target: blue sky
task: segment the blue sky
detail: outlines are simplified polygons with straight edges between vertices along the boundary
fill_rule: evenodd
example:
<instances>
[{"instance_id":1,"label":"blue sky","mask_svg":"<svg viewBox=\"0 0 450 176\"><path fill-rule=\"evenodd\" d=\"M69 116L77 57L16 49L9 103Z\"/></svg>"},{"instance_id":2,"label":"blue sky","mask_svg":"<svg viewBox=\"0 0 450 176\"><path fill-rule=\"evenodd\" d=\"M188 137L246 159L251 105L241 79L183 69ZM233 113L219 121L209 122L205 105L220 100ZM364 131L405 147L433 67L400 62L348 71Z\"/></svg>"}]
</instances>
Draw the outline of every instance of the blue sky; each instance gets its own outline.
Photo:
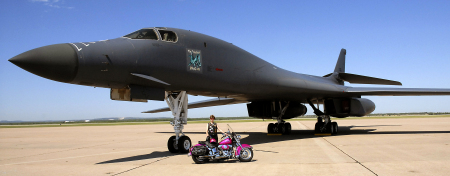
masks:
<instances>
[{"instance_id":1,"label":"blue sky","mask_svg":"<svg viewBox=\"0 0 450 176\"><path fill-rule=\"evenodd\" d=\"M85 119L108 117L169 117L171 113L142 114L143 111L167 106L165 102L153 101L146 103L114 101L109 99L109 89L89 87L56 82L36 76L6 61L23 52L42 46L60 43L95 41L116 38L144 27L162 26L180 28L198 32L230 42L277 66L295 72L316 75L324 75L333 71L340 49L347 49L346 72L401 81L404 87L433 88L450 88L449 70L450 64L450 1L264 1L202 1L198 0L172 1L112 1L106 0L86 1L64 0L5 0L0 2L0 120L40 120ZM367 98L375 102L377 107L374 113L401 112L450 112L450 96L381 97L371 96ZM219 116L247 116L245 104L233 105L189 110L189 117L206 117L212 114ZM209 99L204 97L189 97L190 102ZM374 85L345 84L356 87L373 87ZM309 115L313 111L308 107Z\"/></svg>"}]
</instances>

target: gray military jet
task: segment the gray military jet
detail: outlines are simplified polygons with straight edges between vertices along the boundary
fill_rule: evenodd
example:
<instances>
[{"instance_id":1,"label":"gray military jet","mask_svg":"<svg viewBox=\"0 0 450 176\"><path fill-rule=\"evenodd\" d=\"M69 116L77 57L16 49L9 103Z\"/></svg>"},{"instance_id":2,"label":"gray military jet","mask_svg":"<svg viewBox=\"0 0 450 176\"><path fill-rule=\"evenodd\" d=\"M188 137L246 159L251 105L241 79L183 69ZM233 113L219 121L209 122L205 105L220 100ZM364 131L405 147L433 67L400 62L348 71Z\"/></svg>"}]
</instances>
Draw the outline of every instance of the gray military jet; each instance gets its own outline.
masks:
<instances>
[{"instance_id":1,"label":"gray military jet","mask_svg":"<svg viewBox=\"0 0 450 176\"><path fill-rule=\"evenodd\" d=\"M190 31L174 28L157 27L141 29L116 39L92 42L59 44L46 46L30 50L8 60L14 64L32 73L45 78L61 82L81 85L110 88L111 100L136 101L158 100L167 102L168 107L144 112L151 113L171 111L174 117L171 123L174 127L175 135L168 139L168 151L186 153L191 145L191 141L182 131L185 124L187 124L188 108L197 108L242 103L247 103L249 117L268 119L275 119L278 123L269 123L267 133L276 133L289 134L292 126L283 120L305 115L307 109L304 104L310 104L318 118L315 128L316 132L337 134L338 124L330 121L330 116L342 118L350 116L364 116L374 111L376 105L371 101L360 96L404 96L427 95L450 95L450 89L388 88L361 88L344 86L344 81L363 84L402 85L401 82L347 73L345 71L345 63L346 49L341 49L334 72L323 76L315 76L296 73L285 70L267 62L232 44L213 37ZM188 94L215 97L211 100L188 104ZM324 110L319 110L315 105L323 104Z\"/></svg>"}]
</instances>

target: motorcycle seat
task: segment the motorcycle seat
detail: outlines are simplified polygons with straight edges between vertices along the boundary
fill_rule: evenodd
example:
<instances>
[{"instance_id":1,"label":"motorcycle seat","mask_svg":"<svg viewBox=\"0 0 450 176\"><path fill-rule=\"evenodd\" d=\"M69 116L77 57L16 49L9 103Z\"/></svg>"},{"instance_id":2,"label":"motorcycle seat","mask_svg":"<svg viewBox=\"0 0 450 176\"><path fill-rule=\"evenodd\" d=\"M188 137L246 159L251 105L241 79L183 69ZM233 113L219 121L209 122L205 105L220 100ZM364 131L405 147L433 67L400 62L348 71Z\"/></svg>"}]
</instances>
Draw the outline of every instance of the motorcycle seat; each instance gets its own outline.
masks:
<instances>
[{"instance_id":1,"label":"motorcycle seat","mask_svg":"<svg viewBox=\"0 0 450 176\"><path fill-rule=\"evenodd\" d=\"M212 148L217 147L217 143L215 143L213 144L207 141L205 141L205 145L206 145L210 148Z\"/></svg>"}]
</instances>

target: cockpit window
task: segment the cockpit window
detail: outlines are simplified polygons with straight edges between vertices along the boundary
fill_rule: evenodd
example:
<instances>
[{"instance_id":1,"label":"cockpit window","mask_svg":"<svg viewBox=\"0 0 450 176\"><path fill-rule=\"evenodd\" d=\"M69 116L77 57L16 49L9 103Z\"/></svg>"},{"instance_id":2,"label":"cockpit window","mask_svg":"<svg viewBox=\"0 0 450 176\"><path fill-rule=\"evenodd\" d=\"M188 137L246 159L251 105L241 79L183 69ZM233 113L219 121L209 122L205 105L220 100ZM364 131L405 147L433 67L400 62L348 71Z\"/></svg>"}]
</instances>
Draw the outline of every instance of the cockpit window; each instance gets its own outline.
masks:
<instances>
[{"instance_id":1,"label":"cockpit window","mask_svg":"<svg viewBox=\"0 0 450 176\"><path fill-rule=\"evenodd\" d=\"M163 41L177 42L177 37L175 33L171 31L163 30L158 30Z\"/></svg>"},{"instance_id":2,"label":"cockpit window","mask_svg":"<svg viewBox=\"0 0 450 176\"><path fill-rule=\"evenodd\" d=\"M133 39L150 39L157 40L158 38L154 30L152 29L142 29L137 31L136 31L130 34L123 36L125 37Z\"/></svg>"}]
</instances>

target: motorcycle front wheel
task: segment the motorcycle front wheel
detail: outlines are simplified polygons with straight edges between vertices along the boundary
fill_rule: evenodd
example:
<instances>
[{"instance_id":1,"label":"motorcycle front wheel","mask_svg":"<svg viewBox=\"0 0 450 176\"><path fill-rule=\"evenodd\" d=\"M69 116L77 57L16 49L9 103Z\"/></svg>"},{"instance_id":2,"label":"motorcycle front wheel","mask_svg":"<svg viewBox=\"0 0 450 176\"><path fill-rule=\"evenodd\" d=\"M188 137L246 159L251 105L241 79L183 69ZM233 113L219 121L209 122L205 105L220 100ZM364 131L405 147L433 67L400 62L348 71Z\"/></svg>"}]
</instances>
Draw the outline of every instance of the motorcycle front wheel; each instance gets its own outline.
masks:
<instances>
[{"instance_id":1,"label":"motorcycle front wheel","mask_svg":"<svg viewBox=\"0 0 450 176\"><path fill-rule=\"evenodd\" d=\"M240 153L239 158L240 161L243 162L250 162L252 160L253 156L253 152L251 148L243 148Z\"/></svg>"},{"instance_id":2,"label":"motorcycle front wheel","mask_svg":"<svg viewBox=\"0 0 450 176\"><path fill-rule=\"evenodd\" d=\"M206 161L204 159L200 159L199 156L195 155L192 155L192 157L193 161L197 164L202 164Z\"/></svg>"}]
</instances>

